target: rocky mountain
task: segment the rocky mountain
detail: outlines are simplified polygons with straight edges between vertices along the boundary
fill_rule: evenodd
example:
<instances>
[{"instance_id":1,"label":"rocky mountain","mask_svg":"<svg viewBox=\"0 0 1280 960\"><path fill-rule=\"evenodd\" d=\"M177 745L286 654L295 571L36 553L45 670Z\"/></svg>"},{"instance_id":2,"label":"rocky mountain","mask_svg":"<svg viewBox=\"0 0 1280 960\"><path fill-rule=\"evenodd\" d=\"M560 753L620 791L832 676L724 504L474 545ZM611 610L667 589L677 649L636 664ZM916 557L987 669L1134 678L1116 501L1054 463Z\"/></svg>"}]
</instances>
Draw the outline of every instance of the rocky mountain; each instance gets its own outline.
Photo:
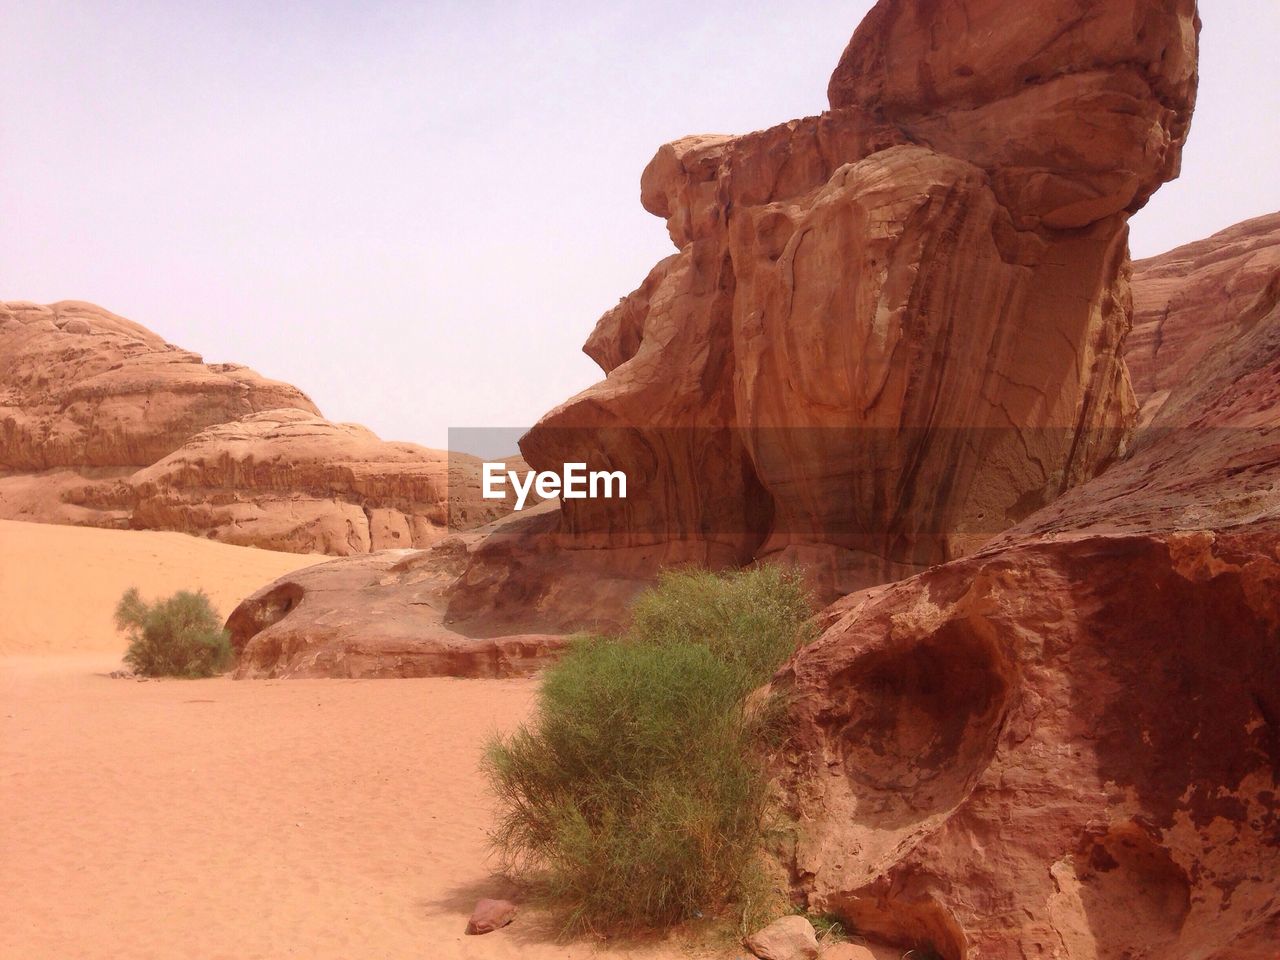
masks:
<instances>
[{"instance_id":1,"label":"rocky mountain","mask_svg":"<svg viewBox=\"0 0 1280 960\"><path fill-rule=\"evenodd\" d=\"M266 410L289 408L320 416L309 398L289 385L266 379L247 368L229 364L207 366L198 355L172 346L144 327L90 304L71 301L45 306L21 302L0 304L0 437L0 466L7 471L41 471L60 468L106 469L135 468L160 460L202 429Z\"/></svg>"},{"instance_id":2,"label":"rocky mountain","mask_svg":"<svg viewBox=\"0 0 1280 960\"><path fill-rule=\"evenodd\" d=\"M135 323L86 303L65 302L46 306L27 303L0 303L0 518L186 532L235 544L346 556L387 548L426 547L446 534L452 516L455 528L482 524L508 511L500 501L481 501L476 459L381 440L363 427L327 421L303 392L234 364L208 364Z\"/></svg>"},{"instance_id":3,"label":"rocky mountain","mask_svg":"<svg viewBox=\"0 0 1280 960\"><path fill-rule=\"evenodd\" d=\"M637 587L637 579L605 564L592 572L579 564L579 558L599 555L557 547L558 508L553 504L442 541L427 553L390 556L376 563L353 559L297 572L263 589L244 606L254 614L237 619L240 642L251 651L241 668L245 675L407 675L426 668L438 643L458 644L460 637L527 636L526 631L560 630L562 621L611 628ZM1178 391L1164 416L1156 418L1167 392L1126 442L1130 448L1104 474L1046 505L1013 530L1041 530L1036 524L1071 525L1143 532L1181 516L1179 529L1193 530L1227 521L1206 513L1208 506L1240 504L1246 513L1255 489L1271 482L1273 466L1264 457L1247 470L1236 470L1235 458L1262 440L1253 418L1271 416L1265 377L1255 370L1254 413L1236 407L1224 421L1188 429L1201 416L1212 415L1215 401L1187 400L1189 388ZM1192 291L1205 289L1202 275L1191 269L1180 279L1160 265L1186 263L1182 250L1198 250L1205 263L1236 262L1234 238L1248 232L1269 252L1277 235L1258 232L1256 224L1280 221L1279 215L1246 222L1208 239L1140 263L1134 279L1134 301L1147 305L1136 320L1164 314L1169 303L1186 303ZM1178 350L1165 349L1147 373L1165 380L1164 362L1201 374L1221 351L1235 350L1280 296L1280 262L1256 287L1254 299L1217 300L1202 313L1205 350L1190 364ZM567 581L576 576L583 589L554 594L554 618L546 614L547 598L535 590L547 578ZM380 658L382 633L418 639L399 646L392 657ZM488 659L475 666L450 666L449 671L485 675ZM1127 340L1124 355L1147 349L1144 339ZM656 558L636 550L638 570ZM292 596L288 605L275 604L272 597ZM1228 283L1249 275L1227 272ZM462 574L487 580L461 582ZM1207 474L1190 466L1209 463ZM1226 424L1250 428L1234 433Z\"/></svg>"},{"instance_id":4,"label":"rocky mountain","mask_svg":"<svg viewBox=\"0 0 1280 960\"><path fill-rule=\"evenodd\" d=\"M532 468L557 471L568 460L629 475L628 499L564 501L511 517L475 506L473 465L324 420L303 394L238 367L210 366L125 320L82 304L12 305L0 313L0 515L182 529L234 542L352 554L281 578L244 601L228 620L241 677L522 676L562 651L567 631L620 625L629 599L666 564L796 563L830 603L818 616L819 635L776 674L788 734L774 761L792 844L779 852L798 900L904 952L930 943L945 960L1276 960L1280 922L1280 213L1256 219L1136 265L1128 258L1127 221L1177 171L1195 103L1199 20L1195 0L880 0L851 39L831 78L826 112L739 137L696 135L662 146L641 177L641 203L664 220L676 250L596 325L585 346L605 378L546 414L520 443ZM445 537L442 522L458 509L481 527Z\"/></svg>"},{"instance_id":5,"label":"rocky mountain","mask_svg":"<svg viewBox=\"0 0 1280 960\"><path fill-rule=\"evenodd\" d=\"M568 503L360 574L345 560L268 587L237 613L247 674L365 670L381 649L394 670L447 656L447 641L419 642L416 662L378 625L430 607L453 636L471 636L469 673L491 675L493 662L529 667L529 630L610 621L654 568L669 562L801 561L833 593L861 584L820 614L821 634L774 678L788 705L790 738L777 763L782 798L799 829L785 858L798 898L873 937L908 947L931 942L946 960L994 958L1271 960L1280 937L1280 277L1272 216L1130 267L1124 222L1176 167L1195 91L1196 9L1183 0L1053 0L1029 10L1008 0L884 0L860 27L832 78L830 112L742 138L694 137L663 147L642 178L645 207L665 218L678 251L600 323L586 344L607 378L546 415L521 446L535 467L581 458L651 479L638 503ZM323 627L342 608L341 632ZM376 602L377 617L351 615Z\"/></svg>"}]
</instances>

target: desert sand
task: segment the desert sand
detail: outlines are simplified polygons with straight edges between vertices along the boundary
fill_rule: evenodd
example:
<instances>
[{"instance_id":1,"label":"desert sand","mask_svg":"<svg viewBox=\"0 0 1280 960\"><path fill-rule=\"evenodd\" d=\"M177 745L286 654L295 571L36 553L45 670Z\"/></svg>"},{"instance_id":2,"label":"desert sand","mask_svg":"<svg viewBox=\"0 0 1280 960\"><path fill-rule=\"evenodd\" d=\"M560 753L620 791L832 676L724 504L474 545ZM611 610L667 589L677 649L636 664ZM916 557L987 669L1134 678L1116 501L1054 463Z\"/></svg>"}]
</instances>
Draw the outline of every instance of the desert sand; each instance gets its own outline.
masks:
<instances>
[{"instance_id":1,"label":"desert sand","mask_svg":"<svg viewBox=\"0 0 1280 960\"><path fill-rule=\"evenodd\" d=\"M488 733L513 726L528 714L537 680L452 680L133 681L109 678L125 644L110 628L111 610L122 589L135 584L149 598L183 587L204 587L223 612L265 580L317 559L218 544L179 534L107 530L0 522L0 596L5 614L0 643L0 855L0 957L63 960L171 958L561 958L608 956L614 952L594 943L558 944L546 917L526 909L511 927L482 937L464 937L463 928L477 898L512 893L494 874L485 846L492 809L476 762ZM688 948L666 943L628 948L617 956L667 958L690 955Z\"/></svg>"},{"instance_id":2,"label":"desert sand","mask_svg":"<svg viewBox=\"0 0 1280 960\"><path fill-rule=\"evenodd\" d=\"M246 595L269 580L328 558L230 546L178 533L97 529L0 520L0 607L5 613L0 625L0 655L31 653L44 655L123 654L124 642L112 625L114 607L124 590L137 586L146 601L182 589L203 589L223 617Z\"/></svg>"}]
</instances>

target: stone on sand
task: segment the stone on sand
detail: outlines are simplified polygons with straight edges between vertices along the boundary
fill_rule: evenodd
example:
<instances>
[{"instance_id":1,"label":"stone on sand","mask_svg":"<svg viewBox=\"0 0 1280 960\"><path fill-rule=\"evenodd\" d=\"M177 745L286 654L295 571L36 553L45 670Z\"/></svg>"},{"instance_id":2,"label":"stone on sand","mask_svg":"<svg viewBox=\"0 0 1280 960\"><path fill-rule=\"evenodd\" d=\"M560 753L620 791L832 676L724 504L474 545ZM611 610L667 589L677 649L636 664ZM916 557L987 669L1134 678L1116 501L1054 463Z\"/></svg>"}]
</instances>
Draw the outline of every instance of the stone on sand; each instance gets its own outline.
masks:
<instances>
[{"instance_id":1,"label":"stone on sand","mask_svg":"<svg viewBox=\"0 0 1280 960\"><path fill-rule=\"evenodd\" d=\"M776 920L746 938L745 945L759 960L811 960L819 955L819 947L813 926L806 918L798 915L791 915Z\"/></svg>"},{"instance_id":2,"label":"stone on sand","mask_svg":"<svg viewBox=\"0 0 1280 960\"><path fill-rule=\"evenodd\" d=\"M469 935L480 935L492 932L509 924L514 920L517 912L516 905L506 900L485 898L478 901L474 909L465 931Z\"/></svg>"}]
</instances>

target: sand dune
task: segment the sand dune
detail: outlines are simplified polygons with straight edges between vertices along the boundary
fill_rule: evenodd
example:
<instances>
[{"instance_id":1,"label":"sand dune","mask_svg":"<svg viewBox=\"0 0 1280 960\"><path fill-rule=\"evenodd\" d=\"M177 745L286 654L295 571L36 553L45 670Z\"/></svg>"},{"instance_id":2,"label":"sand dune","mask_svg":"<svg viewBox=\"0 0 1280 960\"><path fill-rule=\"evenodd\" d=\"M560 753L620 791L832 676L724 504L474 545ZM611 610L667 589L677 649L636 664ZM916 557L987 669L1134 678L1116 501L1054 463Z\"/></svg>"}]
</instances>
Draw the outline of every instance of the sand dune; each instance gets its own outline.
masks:
<instances>
[{"instance_id":1,"label":"sand dune","mask_svg":"<svg viewBox=\"0 0 1280 960\"><path fill-rule=\"evenodd\" d=\"M477 763L487 733L513 726L528 714L537 681L398 680L370 681L132 681L107 678L124 644L110 629L110 612L123 588L136 584L146 597L189 586L204 587L224 613L241 595L310 558L228 547L181 535L4 523L0 525L0 599L5 613L0 679L0 957L40 960L358 958L673 958L691 955L686 947L666 943L614 952L593 943L557 944L545 917L526 910L511 927L480 938L461 933L476 898L509 893L485 858L491 807Z\"/></svg>"},{"instance_id":2,"label":"sand dune","mask_svg":"<svg viewBox=\"0 0 1280 960\"><path fill-rule=\"evenodd\" d=\"M124 531L0 520L0 654L70 654L123 652L125 644L112 625L112 612L122 593L131 586L137 586L146 600L184 589L204 589L224 618L245 595L283 574L330 558L231 546L178 533Z\"/></svg>"}]
</instances>

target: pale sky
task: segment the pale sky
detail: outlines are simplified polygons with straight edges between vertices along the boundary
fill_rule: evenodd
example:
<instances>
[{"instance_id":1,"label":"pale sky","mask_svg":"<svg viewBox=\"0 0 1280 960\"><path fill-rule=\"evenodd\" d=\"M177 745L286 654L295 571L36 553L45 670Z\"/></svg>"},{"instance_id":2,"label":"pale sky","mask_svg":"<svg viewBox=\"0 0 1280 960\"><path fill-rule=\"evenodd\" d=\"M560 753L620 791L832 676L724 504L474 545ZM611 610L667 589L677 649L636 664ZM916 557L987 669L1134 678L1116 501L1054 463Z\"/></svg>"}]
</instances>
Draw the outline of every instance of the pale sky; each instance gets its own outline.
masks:
<instances>
[{"instance_id":1,"label":"pale sky","mask_svg":"<svg viewBox=\"0 0 1280 960\"><path fill-rule=\"evenodd\" d=\"M93 301L217 362L237 361L306 390L331 419L364 423L385 437L443 447L449 427L522 426L601 375L579 349L599 315L640 283L651 265L672 250L663 224L638 206L639 173L661 142L694 132L744 132L823 110L827 78L869 2L703 0L699 2L282 2L0 2L4 76L0 84L0 299ZM1166 186L1132 224L1135 256L1152 255L1249 217L1280 209L1280 56L1280 1L1203 0L1202 92L1181 181Z\"/></svg>"}]
</instances>

